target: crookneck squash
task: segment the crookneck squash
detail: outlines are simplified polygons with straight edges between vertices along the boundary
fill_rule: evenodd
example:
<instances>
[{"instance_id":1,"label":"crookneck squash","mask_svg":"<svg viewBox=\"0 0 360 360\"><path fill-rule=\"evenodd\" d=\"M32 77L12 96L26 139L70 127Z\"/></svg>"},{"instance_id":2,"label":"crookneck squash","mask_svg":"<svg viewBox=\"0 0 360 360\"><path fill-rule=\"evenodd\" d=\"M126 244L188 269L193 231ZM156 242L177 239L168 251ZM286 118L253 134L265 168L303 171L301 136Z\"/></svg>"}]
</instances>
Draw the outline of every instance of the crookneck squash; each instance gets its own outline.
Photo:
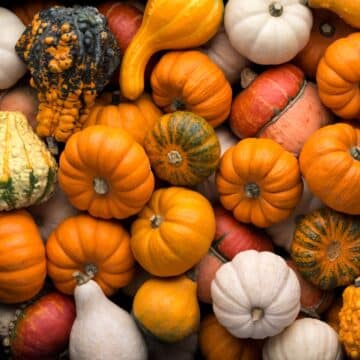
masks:
<instances>
[{"instance_id":1,"label":"crookneck squash","mask_svg":"<svg viewBox=\"0 0 360 360\"><path fill-rule=\"evenodd\" d=\"M198 51L193 50L191 51L176 51L167 53L163 56L155 67L151 75L151 86L153 91L152 95L155 103L167 112L172 112L180 110L186 110L194 113L206 119L212 126L216 127L225 121L230 112L232 96L232 90L230 85L221 69L205 54Z\"/></svg>"},{"instance_id":2,"label":"crookneck squash","mask_svg":"<svg viewBox=\"0 0 360 360\"><path fill-rule=\"evenodd\" d=\"M154 171L159 178L168 182L173 185L193 186L201 183L213 173L214 173L218 166L220 158L220 145L214 129L201 117L189 112L178 111L173 113L164 115L158 119L153 128L146 137L144 143L144 147Z\"/></svg>"},{"instance_id":3,"label":"crookneck squash","mask_svg":"<svg viewBox=\"0 0 360 360\"><path fill-rule=\"evenodd\" d=\"M340 286L349 285L360 273L360 220L359 218L337 212L329 208L322 208L311 212L303 216L297 223L291 248L291 256L297 268L303 277L322 289L327 290Z\"/></svg>"},{"instance_id":4,"label":"crookneck squash","mask_svg":"<svg viewBox=\"0 0 360 360\"><path fill-rule=\"evenodd\" d=\"M1 158L0 183L0 210L11 210L17 208L21 208L44 202L50 198L55 190L56 183L57 165L55 160L47 149L45 145L33 131L24 115L20 112L0 111L0 154Z\"/></svg>"},{"instance_id":5,"label":"crookneck squash","mask_svg":"<svg viewBox=\"0 0 360 360\"><path fill-rule=\"evenodd\" d=\"M105 17L93 7L59 7L44 10L37 14L17 42L15 49L20 58L24 61L31 73L31 85L39 90L39 109L37 117L38 124L36 130L38 135L42 137L53 137L58 141L65 142L72 133L80 129L86 118L90 108L94 105L97 94L104 88L112 74L119 64L119 51L116 41L107 26Z\"/></svg>"},{"instance_id":6,"label":"crookneck squash","mask_svg":"<svg viewBox=\"0 0 360 360\"><path fill-rule=\"evenodd\" d=\"M289 216L300 200L303 188L298 162L295 156L288 152L280 145L269 139L246 138L227 150L221 159L219 169L216 178L216 183L220 196L220 201L225 209L232 211L235 218L239 221L253 224L259 227L266 227L281 221Z\"/></svg>"}]
</instances>

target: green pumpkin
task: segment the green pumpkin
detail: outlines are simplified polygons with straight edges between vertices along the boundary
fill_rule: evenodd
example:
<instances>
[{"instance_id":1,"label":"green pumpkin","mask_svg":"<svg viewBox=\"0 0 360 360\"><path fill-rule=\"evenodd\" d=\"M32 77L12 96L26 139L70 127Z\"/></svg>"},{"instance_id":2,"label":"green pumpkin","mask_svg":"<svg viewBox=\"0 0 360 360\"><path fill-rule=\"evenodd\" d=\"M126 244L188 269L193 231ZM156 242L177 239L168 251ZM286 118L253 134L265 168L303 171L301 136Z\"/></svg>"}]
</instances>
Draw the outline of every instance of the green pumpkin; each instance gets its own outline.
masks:
<instances>
[{"instance_id":1,"label":"green pumpkin","mask_svg":"<svg viewBox=\"0 0 360 360\"><path fill-rule=\"evenodd\" d=\"M201 183L213 173L217 169L220 158L220 144L216 134L212 126L203 118L190 112L182 111L178 111L160 117L151 132L146 136L144 144L145 150L149 157L151 165L157 177L168 182L173 185L193 186Z\"/></svg>"},{"instance_id":2,"label":"green pumpkin","mask_svg":"<svg viewBox=\"0 0 360 360\"><path fill-rule=\"evenodd\" d=\"M40 203L48 200L55 190L57 169L57 164L45 145L33 131L25 116L21 112L0 111L0 211L27 207L31 205Z\"/></svg>"}]
</instances>

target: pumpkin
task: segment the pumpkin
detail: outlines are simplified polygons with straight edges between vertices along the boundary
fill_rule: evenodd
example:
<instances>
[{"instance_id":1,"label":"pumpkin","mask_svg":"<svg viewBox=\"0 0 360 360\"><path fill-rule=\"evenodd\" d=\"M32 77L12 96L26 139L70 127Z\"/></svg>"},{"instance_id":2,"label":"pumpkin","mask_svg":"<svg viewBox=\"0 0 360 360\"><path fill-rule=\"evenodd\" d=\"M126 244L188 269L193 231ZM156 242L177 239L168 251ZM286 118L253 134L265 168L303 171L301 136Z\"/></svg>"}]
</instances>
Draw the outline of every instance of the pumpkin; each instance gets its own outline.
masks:
<instances>
[{"instance_id":1,"label":"pumpkin","mask_svg":"<svg viewBox=\"0 0 360 360\"><path fill-rule=\"evenodd\" d=\"M309 78L315 79L318 64L325 51L328 46L338 39L348 35L356 30L347 24L339 17L335 14L333 12L321 9L318 9L313 11L314 20L310 35L310 38L307 44L297 55L294 59L293 62L302 69Z\"/></svg>"},{"instance_id":2,"label":"pumpkin","mask_svg":"<svg viewBox=\"0 0 360 360\"><path fill-rule=\"evenodd\" d=\"M216 276L211 285L211 293L213 301L213 309L218 321L235 337L261 339L278 334L295 320L300 310L300 287L298 279L292 269L288 267L284 259L277 255L267 251L259 252L255 250L249 250L238 253L230 262L225 264L216 272Z\"/></svg>"},{"instance_id":3,"label":"pumpkin","mask_svg":"<svg viewBox=\"0 0 360 360\"><path fill-rule=\"evenodd\" d=\"M0 171L0 211L27 207L34 204L38 204L44 202L50 198L54 192L56 183L57 165L55 160L47 149L45 145L36 135L31 128L25 116L21 112L5 111L0 111L0 134L1 140L0 151L1 161L3 165Z\"/></svg>"},{"instance_id":4,"label":"pumpkin","mask_svg":"<svg viewBox=\"0 0 360 360\"><path fill-rule=\"evenodd\" d=\"M49 276L58 290L66 294L73 294L76 284L73 273L77 271L84 273L95 280L99 285L106 295L111 295L119 288L129 283L134 273L134 260L130 248L130 236L120 223L112 221L93 218L89 215L84 214L70 217L63 221L51 234L46 244L46 252L48 260L47 267Z\"/></svg>"},{"instance_id":5,"label":"pumpkin","mask_svg":"<svg viewBox=\"0 0 360 360\"><path fill-rule=\"evenodd\" d=\"M146 5L141 26L128 47L121 64L120 71L119 82L122 93L126 98L133 100L140 96L144 88L144 74L146 65L153 54L161 50L190 48L202 45L214 36L221 23L224 8L223 1L219 0L175 0L170 2L162 0L149 0Z\"/></svg>"},{"instance_id":6,"label":"pumpkin","mask_svg":"<svg viewBox=\"0 0 360 360\"><path fill-rule=\"evenodd\" d=\"M144 94L134 102L122 102L118 104L96 105L90 110L89 115L84 125L84 128L93 125L106 125L114 127L120 127L127 131L138 143L143 144L144 139L147 134L154 126L157 120L162 114L155 104L152 101L149 95Z\"/></svg>"},{"instance_id":7,"label":"pumpkin","mask_svg":"<svg viewBox=\"0 0 360 360\"><path fill-rule=\"evenodd\" d=\"M196 264L207 252L214 237L215 231L215 219L214 212L208 200L200 194L194 191L179 187L171 187L155 190L149 202L139 214L137 218L131 225L131 248L135 258L145 270L156 276L173 276L182 274Z\"/></svg>"},{"instance_id":8,"label":"pumpkin","mask_svg":"<svg viewBox=\"0 0 360 360\"><path fill-rule=\"evenodd\" d=\"M205 54L199 51L193 50L186 51L177 51L169 52L162 56L160 60L155 67L151 75L151 79L152 96L156 104L162 108L165 112L172 112L182 110L186 110L194 113L204 118L214 127L218 126L225 121L230 112L232 97L232 90L221 69Z\"/></svg>"},{"instance_id":9,"label":"pumpkin","mask_svg":"<svg viewBox=\"0 0 360 360\"><path fill-rule=\"evenodd\" d=\"M181 275L176 277L166 279L158 278L149 279L141 286L135 295L132 308L132 314L140 327L161 341L169 343L173 343L184 339L191 334L197 331L200 323L200 311L196 296L196 282L185 275Z\"/></svg>"},{"instance_id":10,"label":"pumpkin","mask_svg":"<svg viewBox=\"0 0 360 360\"><path fill-rule=\"evenodd\" d=\"M243 70L242 78L244 90L237 94L232 104L230 118L230 126L235 135L241 138L246 137L256 137L272 139L297 156L306 140L313 132L331 121L330 113L322 104L319 98L315 84L306 81L304 74L301 69L291 64L284 64L266 70L259 75Z\"/></svg>"},{"instance_id":11,"label":"pumpkin","mask_svg":"<svg viewBox=\"0 0 360 360\"><path fill-rule=\"evenodd\" d=\"M220 201L224 208L233 212L234 217L240 222L251 223L259 227L266 227L286 219L292 212L300 200L302 192L302 184L298 162L294 155L288 152L280 145L270 139L247 138L227 150L221 159L219 168L216 178L216 185L220 195Z\"/></svg>"},{"instance_id":12,"label":"pumpkin","mask_svg":"<svg viewBox=\"0 0 360 360\"><path fill-rule=\"evenodd\" d=\"M15 47L17 54L25 63L30 71L31 77L30 84L39 91L38 95L39 103L36 132L41 137L53 137L60 142L66 142L72 133L80 130L90 110L94 104L96 96L107 84L113 72L119 64L119 51L116 41L107 26L105 17L97 11L96 7L77 6L73 7L63 7L59 6L43 10L35 16L32 22L25 30L18 40Z\"/></svg>"},{"instance_id":13,"label":"pumpkin","mask_svg":"<svg viewBox=\"0 0 360 360\"><path fill-rule=\"evenodd\" d=\"M312 134L306 142L300 154L299 160L301 172L307 182L312 193L328 206L338 211L350 214L360 214L360 189L357 182L360 175L360 130L351 124L343 123L338 123L323 127Z\"/></svg>"},{"instance_id":14,"label":"pumpkin","mask_svg":"<svg viewBox=\"0 0 360 360\"><path fill-rule=\"evenodd\" d=\"M343 305L342 296L342 295L338 296L337 296L331 305L325 312L323 315L324 321L330 325L337 333L339 333L340 325L339 313Z\"/></svg>"},{"instance_id":15,"label":"pumpkin","mask_svg":"<svg viewBox=\"0 0 360 360\"><path fill-rule=\"evenodd\" d=\"M360 119L360 104L358 91L359 77L357 72L352 70L357 68L360 60L360 48L359 44L360 36L360 32L356 32L337 40L328 46L318 65L316 76L316 80L318 85L318 90L321 101L338 116L344 119Z\"/></svg>"},{"instance_id":16,"label":"pumpkin","mask_svg":"<svg viewBox=\"0 0 360 360\"><path fill-rule=\"evenodd\" d=\"M360 244L360 218L337 212L329 208L321 208L313 211L303 216L297 223L291 248L291 257L302 276L319 288L326 290L332 289L336 287L350 284L360 273L360 259L358 255L358 251Z\"/></svg>"},{"instance_id":17,"label":"pumpkin","mask_svg":"<svg viewBox=\"0 0 360 360\"><path fill-rule=\"evenodd\" d=\"M134 320L130 314L113 303L106 297L97 283L80 273L76 274L77 284L74 294L76 307L76 318L71 330L69 345L70 360L109 359L147 360L147 351L144 339Z\"/></svg>"},{"instance_id":18,"label":"pumpkin","mask_svg":"<svg viewBox=\"0 0 360 360\"><path fill-rule=\"evenodd\" d=\"M358 14L360 10L359 3L355 1L349 0L307 0L306 2L310 7L315 8L324 8L329 10L335 13L341 17L344 21L353 26L360 29L360 19Z\"/></svg>"},{"instance_id":19,"label":"pumpkin","mask_svg":"<svg viewBox=\"0 0 360 360\"><path fill-rule=\"evenodd\" d=\"M103 125L96 125L87 128L73 135L66 144L65 148L60 157L59 168L59 183L62 190L68 197L71 204L79 210L87 210L92 216L104 218L126 218L139 212L150 198L154 187L154 177L150 169L150 164L143 148L124 130L120 128L114 128Z\"/></svg>"},{"instance_id":20,"label":"pumpkin","mask_svg":"<svg viewBox=\"0 0 360 360\"><path fill-rule=\"evenodd\" d=\"M150 161L151 166L158 178L166 181L173 185L193 186L202 182L212 174L217 169L220 159L220 145L214 129L201 117L186 111L176 111L176 112L164 115L159 118L144 140L144 147Z\"/></svg>"},{"instance_id":21,"label":"pumpkin","mask_svg":"<svg viewBox=\"0 0 360 360\"><path fill-rule=\"evenodd\" d=\"M229 0L225 6L224 23L226 32L233 47L241 54L255 63L262 64L279 64L284 63L292 59L299 51L303 49L309 40L313 20L311 11L303 4L301 0L280 0L276 1L260 0L249 3L249 0Z\"/></svg>"},{"instance_id":22,"label":"pumpkin","mask_svg":"<svg viewBox=\"0 0 360 360\"><path fill-rule=\"evenodd\" d=\"M26 67L16 54L14 47L17 40L24 30L25 27L19 18L11 11L3 7L0 7L0 22L2 26L2 33L0 43L0 89L5 89L9 88L17 82L26 72Z\"/></svg>"},{"instance_id":23,"label":"pumpkin","mask_svg":"<svg viewBox=\"0 0 360 360\"><path fill-rule=\"evenodd\" d=\"M38 230L34 221L30 215L26 210L17 210L10 212L0 212L0 235L1 243L0 272L0 303L18 303L29 300L32 298L42 289L46 275L46 268L45 249Z\"/></svg>"},{"instance_id":24,"label":"pumpkin","mask_svg":"<svg viewBox=\"0 0 360 360\"><path fill-rule=\"evenodd\" d=\"M282 333L271 338L266 341L263 348L263 360L286 360L290 359L295 360L300 360L304 359L311 360L342 360L342 350L336 332L328 325L324 322L317 319L304 318L297 320L286 329Z\"/></svg>"}]
</instances>

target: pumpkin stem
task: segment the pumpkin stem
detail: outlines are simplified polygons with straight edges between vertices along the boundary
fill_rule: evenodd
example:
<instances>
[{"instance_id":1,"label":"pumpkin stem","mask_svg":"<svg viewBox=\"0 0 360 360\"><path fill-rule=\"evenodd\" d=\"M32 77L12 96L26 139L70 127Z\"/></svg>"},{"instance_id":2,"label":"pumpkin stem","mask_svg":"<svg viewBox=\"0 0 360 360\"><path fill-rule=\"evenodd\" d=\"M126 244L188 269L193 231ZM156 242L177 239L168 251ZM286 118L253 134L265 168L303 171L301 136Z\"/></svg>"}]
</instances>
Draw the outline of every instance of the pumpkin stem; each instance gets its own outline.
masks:
<instances>
[{"instance_id":1,"label":"pumpkin stem","mask_svg":"<svg viewBox=\"0 0 360 360\"><path fill-rule=\"evenodd\" d=\"M244 186L245 194L248 198L258 198L260 194L260 190L259 186L255 183L249 183Z\"/></svg>"},{"instance_id":2,"label":"pumpkin stem","mask_svg":"<svg viewBox=\"0 0 360 360\"><path fill-rule=\"evenodd\" d=\"M241 71L240 76L241 87L245 89L246 88L253 82L258 75L258 74L248 67L246 67Z\"/></svg>"},{"instance_id":3,"label":"pumpkin stem","mask_svg":"<svg viewBox=\"0 0 360 360\"><path fill-rule=\"evenodd\" d=\"M171 112L180 111L186 110L186 105L181 99L175 98L171 104L170 107Z\"/></svg>"},{"instance_id":4,"label":"pumpkin stem","mask_svg":"<svg viewBox=\"0 0 360 360\"><path fill-rule=\"evenodd\" d=\"M159 215L153 214L150 218L151 227L154 229L157 228L159 228L161 224L163 221L162 217Z\"/></svg>"},{"instance_id":5,"label":"pumpkin stem","mask_svg":"<svg viewBox=\"0 0 360 360\"><path fill-rule=\"evenodd\" d=\"M341 251L341 247L338 241L332 241L329 245L327 249L327 255L330 261L336 260L340 255Z\"/></svg>"},{"instance_id":6,"label":"pumpkin stem","mask_svg":"<svg viewBox=\"0 0 360 360\"><path fill-rule=\"evenodd\" d=\"M356 288L360 287L360 277L358 277L354 280L354 284Z\"/></svg>"},{"instance_id":7,"label":"pumpkin stem","mask_svg":"<svg viewBox=\"0 0 360 360\"><path fill-rule=\"evenodd\" d=\"M198 269L195 267L192 268L185 273L185 274L188 278L194 282L198 281L197 280L198 274Z\"/></svg>"},{"instance_id":8,"label":"pumpkin stem","mask_svg":"<svg viewBox=\"0 0 360 360\"><path fill-rule=\"evenodd\" d=\"M45 138L45 140L47 147L51 154L55 156L59 154L59 150L58 145L54 138L49 136Z\"/></svg>"},{"instance_id":9,"label":"pumpkin stem","mask_svg":"<svg viewBox=\"0 0 360 360\"><path fill-rule=\"evenodd\" d=\"M269 12L271 16L276 17L280 17L282 15L283 11L283 7L281 3L276 1L276 2L271 3L269 6Z\"/></svg>"},{"instance_id":10,"label":"pumpkin stem","mask_svg":"<svg viewBox=\"0 0 360 360\"><path fill-rule=\"evenodd\" d=\"M171 150L168 154L167 153L168 161L171 165L177 166L181 165L181 164L183 160L181 154L176 150Z\"/></svg>"},{"instance_id":11,"label":"pumpkin stem","mask_svg":"<svg viewBox=\"0 0 360 360\"><path fill-rule=\"evenodd\" d=\"M86 264L84 268L85 272L85 273L78 271L73 272L72 276L74 277L77 283L77 285L82 285L86 283L90 280L94 278L94 277L97 272L97 267L93 264Z\"/></svg>"},{"instance_id":12,"label":"pumpkin stem","mask_svg":"<svg viewBox=\"0 0 360 360\"><path fill-rule=\"evenodd\" d=\"M264 310L260 308L253 308L251 311L251 316L253 321L255 322L263 318L264 314Z\"/></svg>"},{"instance_id":13,"label":"pumpkin stem","mask_svg":"<svg viewBox=\"0 0 360 360\"><path fill-rule=\"evenodd\" d=\"M359 146L355 146L351 148L350 151L351 156L356 160L360 161L360 148Z\"/></svg>"},{"instance_id":14,"label":"pumpkin stem","mask_svg":"<svg viewBox=\"0 0 360 360\"><path fill-rule=\"evenodd\" d=\"M109 186L106 180L102 178L96 177L93 180L93 187L96 194L103 195L107 194L109 190Z\"/></svg>"},{"instance_id":15,"label":"pumpkin stem","mask_svg":"<svg viewBox=\"0 0 360 360\"><path fill-rule=\"evenodd\" d=\"M323 22L325 23L321 23L319 27L321 35L323 35L325 37L330 37L334 35L335 31L335 27L331 24L327 23L329 22Z\"/></svg>"}]
</instances>

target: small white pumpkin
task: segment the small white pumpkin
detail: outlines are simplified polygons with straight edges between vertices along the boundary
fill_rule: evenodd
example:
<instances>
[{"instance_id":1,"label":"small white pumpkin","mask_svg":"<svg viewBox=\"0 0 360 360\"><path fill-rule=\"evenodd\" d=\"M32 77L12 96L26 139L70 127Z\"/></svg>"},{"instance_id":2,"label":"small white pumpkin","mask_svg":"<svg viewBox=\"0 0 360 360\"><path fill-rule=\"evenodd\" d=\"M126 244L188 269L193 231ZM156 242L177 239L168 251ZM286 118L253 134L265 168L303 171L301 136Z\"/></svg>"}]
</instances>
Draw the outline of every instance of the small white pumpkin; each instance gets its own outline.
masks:
<instances>
[{"instance_id":1,"label":"small white pumpkin","mask_svg":"<svg viewBox=\"0 0 360 360\"><path fill-rule=\"evenodd\" d=\"M259 64L280 64L291 60L300 51L305 47L309 40L313 21L311 10L303 4L302 0L230 0L225 7L224 24L225 30L233 47L241 54L253 62Z\"/></svg>"},{"instance_id":2,"label":"small white pumpkin","mask_svg":"<svg viewBox=\"0 0 360 360\"><path fill-rule=\"evenodd\" d=\"M16 83L26 72L26 66L17 55L15 51L15 45L18 39L25 29L25 25L22 22L14 13L4 7L0 7L0 22L1 26L0 47L0 89L7 89Z\"/></svg>"},{"instance_id":3,"label":"small white pumpkin","mask_svg":"<svg viewBox=\"0 0 360 360\"><path fill-rule=\"evenodd\" d=\"M324 322L317 319L309 318L303 318L296 321L281 333L271 338L266 340L263 349L263 360L338 360L342 359L342 351L338 336L334 329Z\"/></svg>"},{"instance_id":4,"label":"small white pumpkin","mask_svg":"<svg viewBox=\"0 0 360 360\"><path fill-rule=\"evenodd\" d=\"M231 262L227 262L218 269L214 279L211 284L211 294L213 301L213 310L219 322L235 337L260 339L278 334L295 320L300 310L300 285L295 273L286 263L284 259L273 253L265 251L261 252L253 250L247 250L236 255Z\"/></svg>"}]
</instances>

